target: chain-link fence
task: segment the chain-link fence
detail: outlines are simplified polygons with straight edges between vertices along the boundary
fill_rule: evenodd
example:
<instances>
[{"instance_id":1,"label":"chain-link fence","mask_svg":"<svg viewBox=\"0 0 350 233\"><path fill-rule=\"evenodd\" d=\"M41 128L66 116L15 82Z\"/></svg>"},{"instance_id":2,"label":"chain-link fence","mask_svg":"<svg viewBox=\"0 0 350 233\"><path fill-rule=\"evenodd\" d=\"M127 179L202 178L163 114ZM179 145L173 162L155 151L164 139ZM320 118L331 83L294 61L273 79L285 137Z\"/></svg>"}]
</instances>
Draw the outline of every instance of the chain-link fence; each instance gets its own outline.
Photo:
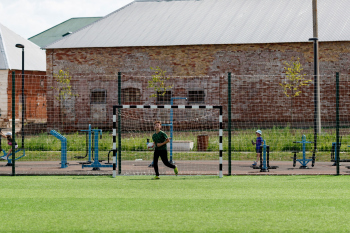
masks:
<instances>
[{"instance_id":1,"label":"chain-link fence","mask_svg":"<svg viewBox=\"0 0 350 233\"><path fill-rule=\"evenodd\" d=\"M220 165L219 150L219 113L201 108L172 109L168 107L155 109L151 106L222 106L223 113L222 124L224 130L222 140L224 175L235 174L299 174L336 174L336 152L340 151L340 174L348 174L347 163L350 159L349 152L350 139L348 135L349 127L349 75L339 75L339 132L340 148L336 147L337 134L336 105L336 74L324 76L320 76L320 122L315 111L315 102L314 76L304 76L300 79L294 80L286 75L274 76L239 76L233 75L200 77L134 76L122 73L112 76L101 75L79 76L72 76L63 71L54 76L25 75L24 90L22 94L22 75L15 75L15 140L19 146L14 160L12 155L7 158L10 146L5 134L12 131L12 76L10 75L6 84L7 92L3 94L1 105L1 128L4 135L1 142L2 151L5 158L1 163L0 174L13 174L14 168L16 174L82 174L112 174L113 162L113 105L149 106L149 108L120 111L121 145L120 143L119 174L155 174L152 167L153 153L147 147L147 138L151 143L154 132L154 120L160 120L164 131L172 140L168 148L169 160L179 166L180 175L200 174L218 174ZM172 174L171 170L160 164L160 173ZM262 145L257 147L257 130L261 130ZM257 153L261 153L261 162Z\"/></svg>"}]
</instances>

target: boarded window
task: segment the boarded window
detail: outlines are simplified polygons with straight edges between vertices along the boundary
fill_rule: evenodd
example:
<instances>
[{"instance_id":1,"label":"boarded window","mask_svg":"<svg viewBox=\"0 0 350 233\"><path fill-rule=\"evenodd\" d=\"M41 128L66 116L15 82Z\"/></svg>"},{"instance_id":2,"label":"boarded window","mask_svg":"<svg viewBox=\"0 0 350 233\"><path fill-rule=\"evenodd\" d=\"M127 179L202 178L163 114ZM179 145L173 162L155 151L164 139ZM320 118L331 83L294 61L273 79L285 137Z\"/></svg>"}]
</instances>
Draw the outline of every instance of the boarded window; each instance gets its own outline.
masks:
<instances>
[{"instance_id":1,"label":"boarded window","mask_svg":"<svg viewBox=\"0 0 350 233\"><path fill-rule=\"evenodd\" d=\"M195 90L191 91L188 91L188 103L205 103L205 95L204 90Z\"/></svg>"},{"instance_id":2,"label":"boarded window","mask_svg":"<svg viewBox=\"0 0 350 233\"><path fill-rule=\"evenodd\" d=\"M136 88L124 88L126 89L122 89L122 103L125 104L132 104L132 103L136 104L140 103L141 99L140 89Z\"/></svg>"},{"instance_id":3,"label":"boarded window","mask_svg":"<svg viewBox=\"0 0 350 233\"><path fill-rule=\"evenodd\" d=\"M91 104L106 104L106 96L107 98L106 90L93 90L91 93Z\"/></svg>"},{"instance_id":4,"label":"boarded window","mask_svg":"<svg viewBox=\"0 0 350 233\"><path fill-rule=\"evenodd\" d=\"M171 91L167 91L163 92L164 91L159 92L158 90L157 95L157 104L170 104L171 102Z\"/></svg>"}]
</instances>

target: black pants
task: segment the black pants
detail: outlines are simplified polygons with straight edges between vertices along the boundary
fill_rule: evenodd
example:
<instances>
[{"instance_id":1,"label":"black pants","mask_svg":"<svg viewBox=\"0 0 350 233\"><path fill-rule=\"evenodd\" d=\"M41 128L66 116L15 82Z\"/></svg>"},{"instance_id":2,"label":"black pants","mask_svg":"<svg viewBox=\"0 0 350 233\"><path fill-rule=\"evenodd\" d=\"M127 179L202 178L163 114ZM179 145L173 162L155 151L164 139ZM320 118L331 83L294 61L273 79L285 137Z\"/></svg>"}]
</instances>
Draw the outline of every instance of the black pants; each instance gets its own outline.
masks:
<instances>
[{"instance_id":1,"label":"black pants","mask_svg":"<svg viewBox=\"0 0 350 233\"><path fill-rule=\"evenodd\" d=\"M155 150L154 153L153 164L156 175L157 176L159 176L158 163L158 158L161 157L161 159L165 166L166 166L170 168L175 169L176 166L172 164L168 161L167 152L167 150Z\"/></svg>"}]
</instances>

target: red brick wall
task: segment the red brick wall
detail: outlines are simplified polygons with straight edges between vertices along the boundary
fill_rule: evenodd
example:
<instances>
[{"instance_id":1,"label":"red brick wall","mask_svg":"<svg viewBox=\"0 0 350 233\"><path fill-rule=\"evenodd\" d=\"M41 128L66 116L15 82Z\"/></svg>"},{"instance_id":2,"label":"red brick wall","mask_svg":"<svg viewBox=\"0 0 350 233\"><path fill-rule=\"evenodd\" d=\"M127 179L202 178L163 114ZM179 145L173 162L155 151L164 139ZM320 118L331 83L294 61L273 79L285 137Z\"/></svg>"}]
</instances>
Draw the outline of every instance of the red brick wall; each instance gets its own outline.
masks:
<instances>
[{"instance_id":1,"label":"red brick wall","mask_svg":"<svg viewBox=\"0 0 350 233\"><path fill-rule=\"evenodd\" d=\"M47 102L46 104L47 92L46 94L47 87L46 72L40 71L25 71L24 80L24 93L26 105L26 109L25 118L27 122L46 122L47 118ZM8 96L8 118L11 119L12 117L12 71L15 71L15 75L16 107L16 118L19 118L21 113L20 110L20 97L22 94L22 70L10 70L8 77L8 88L7 92Z\"/></svg>"},{"instance_id":2,"label":"red brick wall","mask_svg":"<svg viewBox=\"0 0 350 233\"><path fill-rule=\"evenodd\" d=\"M69 128L80 123L92 122L91 109L89 102L90 90L94 88L106 89L109 95L107 105L107 117L100 122L110 122L111 106L117 103L117 72L121 72L141 86L144 103L150 103L149 92L146 81L135 77L142 76L149 76L154 73L149 68L158 66L167 71L167 75L178 76L211 76L205 86L207 90L207 104L220 104L224 106L224 114L227 115L227 73L232 71L233 79L233 102L232 111L236 122L255 121L273 121L286 122L290 121L290 100L285 98L277 79L271 78L272 75L284 76L283 61L288 61L293 57L299 57L305 73L309 75L313 75L313 44L310 42L300 43L227 45L170 46L158 47L97 48L59 49L47 49L47 72L49 76L61 69L68 69L73 76L72 84L74 90L79 96L76 100L74 106L75 117L63 115L60 109L60 104L55 101L53 91L48 90L48 117L52 124L60 120ZM320 59L320 73L332 77L337 72L344 74L350 74L350 42L321 42L319 51ZM301 97L294 101L293 119L299 121L313 121L313 85L305 89ZM323 116L333 119L334 99L334 88L326 77L320 87L322 91ZM196 84L177 81L175 96L184 95L189 86L194 89ZM257 84L248 77L235 77L235 75L259 75L263 77ZM247 118L247 114L253 117L258 112L261 116ZM48 80L48 85L55 85L52 80ZM348 95L344 95L344 101L348 101ZM127 80L125 76L123 86Z\"/></svg>"},{"instance_id":3,"label":"red brick wall","mask_svg":"<svg viewBox=\"0 0 350 233\"><path fill-rule=\"evenodd\" d=\"M47 50L47 74L50 75L62 68L69 69L72 74L79 74L84 75L97 74L114 75L118 71L139 76L141 75L150 74L150 67L159 66L166 70L168 75L181 76L193 76L222 75L228 72L238 75L278 75L283 73L283 61L289 61L291 57L300 57L300 61L303 65L304 69L307 74L313 74L313 43L286 43L284 44L262 44L240 45L225 45L181 46L147 47L105 48L52 49ZM321 73L338 71L342 73L350 74L350 42L321 42L319 52Z\"/></svg>"}]
</instances>

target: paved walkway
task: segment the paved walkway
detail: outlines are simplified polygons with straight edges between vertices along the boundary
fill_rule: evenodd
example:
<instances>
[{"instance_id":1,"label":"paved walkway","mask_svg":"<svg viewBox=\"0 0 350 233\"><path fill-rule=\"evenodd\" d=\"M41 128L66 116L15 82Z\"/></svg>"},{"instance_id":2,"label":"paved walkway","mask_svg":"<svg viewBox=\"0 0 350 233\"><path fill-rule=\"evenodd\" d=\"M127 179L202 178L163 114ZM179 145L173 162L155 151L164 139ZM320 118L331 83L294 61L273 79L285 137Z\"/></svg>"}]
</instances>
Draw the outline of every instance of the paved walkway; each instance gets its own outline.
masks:
<instances>
[{"instance_id":1,"label":"paved walkway","mask_svg":"<svg viewBox=\"0 0 350 233\"><path fill-rule=\"evenodd\" d=\"M300 164L296 163L296 167L292 167L292 161L271 161L269 166L278 166L278 169L271 169L267 172L260 172L260 169L253 169L251 165L252 161L232 161L231 172L232 175L336 175L336 167L332 166L333 162L316 162L315 166L308 169L300 169ZM16 161L15 168L16 175L112 175L112 167L104 168L100 168L100 170L92 170L92 168L82 168L82 165L75 161L70 161L67 168L60 168L60 161L38 162L28 162ZM193 160L191 161L175 161L179 169L179 175L219 175L219 161L207 161ZM136 161L122 161L121 174L124 175L154 175L154 170L152 167L148 167L151 161L134 160ZM12 175L12 166L6 166L6 161L0 163L0 175ZM159 170L161 175L174 175L173 169L166 168L160 160L159 163ZM341 163L340 170L340 174L345 175L349 175L350 171L347 167L350 163ZM224 161L223 168L223 174L228 175L228 165L227 161Z\"/></svg>"}]
</instances>

